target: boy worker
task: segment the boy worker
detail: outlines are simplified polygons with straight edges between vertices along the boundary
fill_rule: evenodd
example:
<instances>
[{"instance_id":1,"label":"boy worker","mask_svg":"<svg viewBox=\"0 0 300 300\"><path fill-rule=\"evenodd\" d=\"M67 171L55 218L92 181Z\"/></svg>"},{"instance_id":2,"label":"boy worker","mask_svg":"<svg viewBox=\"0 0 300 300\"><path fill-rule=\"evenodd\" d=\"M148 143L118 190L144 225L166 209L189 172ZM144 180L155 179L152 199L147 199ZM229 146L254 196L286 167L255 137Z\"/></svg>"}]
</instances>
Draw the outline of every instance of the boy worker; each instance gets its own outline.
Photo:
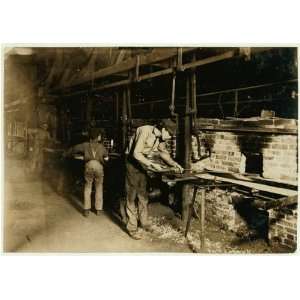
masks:
<instances>
[{"instance_id":1,"label":"boy worker","mask_svg":"<svg viewBox=\"0 0 300 300\"><path fill-rule=\"evenodd\" d=\"M67 151L66 156L77 154L82 154L85 162L85 170L84 175L85 179L84 196L84 216L87 218L91 209L91 196L93 182L95 185L95 207L97 215L101 215L101 211L103 210L103 182L104 172L103 167L104 163L108 160L108 153L106 149L101 142L101 130L93 127L90 131L90 138L89 142L85 142L74 146Z\"/></svg>"}]
</instances>

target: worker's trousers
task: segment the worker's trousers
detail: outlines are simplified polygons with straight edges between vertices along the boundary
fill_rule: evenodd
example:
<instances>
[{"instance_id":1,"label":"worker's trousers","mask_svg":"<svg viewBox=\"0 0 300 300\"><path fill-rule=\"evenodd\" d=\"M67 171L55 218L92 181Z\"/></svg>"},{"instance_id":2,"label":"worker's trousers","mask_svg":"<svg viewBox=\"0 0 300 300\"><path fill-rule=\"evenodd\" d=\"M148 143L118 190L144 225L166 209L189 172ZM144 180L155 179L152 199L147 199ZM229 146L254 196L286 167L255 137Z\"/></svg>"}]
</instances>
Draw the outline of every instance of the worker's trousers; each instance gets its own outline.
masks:
<instances>
[{"instance_id":1,"label":"worker's trousers","mask_svg":"<svg viewBox=\"0 0 300 300\"><path fill-rule=\"evenodd\" d=\"M126 211L128 219L127 224L127 231L132 232L137 231L138 227L138 222L140 222L141 226L145 226L149 225L148 216L148 203L147 180L147 176L145 172L138 166L134 162L126 161L126 191L127 195L126 200ZM137 205L135 204L137 199Z\"/></svg>"},{"instance_id":2,"label":"worker's trousers","mask_svg":"<svg viewBox=\"0 0 300 300\"><path fill-rule=\"evenodd\" d=\"M95 185L95 209L98 210L102 210L103 208L103 178L104 176L103 167L99 162L95 160L90 160L92 161L87 162L85 166L85 177L84 198L84 209L89 210L87 209L91 209L91 197L93 182Z\"/></svg>"},{"instance_id":3,"label":"worker's trousers","mask_svg":"<svg viewBox=\"0 0 300 300\"><path fill-rule=\"evenodd\" d=\"M32 154L31 163L30 168L31 172L38 174L41 174L43 170L44 164L44 156L43 149L41 148L35 148Z\"/></svg>"}]
</instances>

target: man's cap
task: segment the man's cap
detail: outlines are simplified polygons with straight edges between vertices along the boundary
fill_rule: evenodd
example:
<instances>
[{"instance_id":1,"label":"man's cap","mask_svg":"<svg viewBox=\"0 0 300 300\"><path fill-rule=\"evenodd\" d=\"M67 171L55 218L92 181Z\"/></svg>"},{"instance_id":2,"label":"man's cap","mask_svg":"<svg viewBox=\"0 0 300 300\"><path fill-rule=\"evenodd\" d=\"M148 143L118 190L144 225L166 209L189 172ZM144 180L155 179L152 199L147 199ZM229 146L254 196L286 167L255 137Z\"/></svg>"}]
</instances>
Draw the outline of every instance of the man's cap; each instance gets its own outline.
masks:
<instances>
[{"instance_id":1,"label":"man's cap","mask_svg":"<svg viewBox=\"0 0 300 300\"><path fill-rule=\"evenodd\" d=\"M94 139L98 137L99 135L103 136L104 134L104 130L101 128L92 128L89 130L89 134L90 138Z\"/></svg>"},{"instance_id":2,"label":"man's cap","mask_svg":"<svg viewBox=\"0 0 300 300\"><path fill-rule=\"evenodd\" d=\"M171 119L163 119L162 122L162 127L166 129L171 135L175 135L177 127L176 121L175 121Z\"/></svg>"}]
</instances>

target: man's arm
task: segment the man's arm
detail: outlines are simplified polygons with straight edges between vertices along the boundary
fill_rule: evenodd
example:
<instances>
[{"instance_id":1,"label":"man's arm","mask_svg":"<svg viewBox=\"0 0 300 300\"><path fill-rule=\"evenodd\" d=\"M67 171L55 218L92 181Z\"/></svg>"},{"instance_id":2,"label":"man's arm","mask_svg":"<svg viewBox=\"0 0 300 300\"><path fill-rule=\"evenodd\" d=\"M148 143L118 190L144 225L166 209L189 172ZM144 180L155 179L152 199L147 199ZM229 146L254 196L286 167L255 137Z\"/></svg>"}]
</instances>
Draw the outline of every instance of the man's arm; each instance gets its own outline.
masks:
<instances>
[{"instance_id":1,"label":"man's arm","mask_svg":"<svg viewBox=\"0 0 300 300\"><path fill-rule=\"evenodd\" d=\"M105 162L109 160L109 157L108 152L104 145L103 144L99 144L99 146L101 150L101 153L103 154L101 154L104 161Z\"/></svg>"},{"instance_id":2,"label":"man's arm","mask_svg":"<svg viewBox=\"0 0 300 300\"><path fill-rule=\"evenodd\" d=\"M183 168L174 160L172 158L169 152L166 147L166 143L164 142L163 142L159 144L158 148L161 159L163 159L167 164L171 166L179 169L181 173L182 171L183 173Z\"/></svg>"},{"instance_id":3,"label":"man's arm","mask_svg":"<svg viewBox=\"0 0 300 300\"><path fill-rule=\"evenodd\" d=\"M148 137L148 133L138 128L136 134L136 142L134 146L133 157L139 162L143 165L147 167L147 168L151 166L151 161L147 159L143 153L144 147L146 140Z\"/></svg>"}]
</instances>

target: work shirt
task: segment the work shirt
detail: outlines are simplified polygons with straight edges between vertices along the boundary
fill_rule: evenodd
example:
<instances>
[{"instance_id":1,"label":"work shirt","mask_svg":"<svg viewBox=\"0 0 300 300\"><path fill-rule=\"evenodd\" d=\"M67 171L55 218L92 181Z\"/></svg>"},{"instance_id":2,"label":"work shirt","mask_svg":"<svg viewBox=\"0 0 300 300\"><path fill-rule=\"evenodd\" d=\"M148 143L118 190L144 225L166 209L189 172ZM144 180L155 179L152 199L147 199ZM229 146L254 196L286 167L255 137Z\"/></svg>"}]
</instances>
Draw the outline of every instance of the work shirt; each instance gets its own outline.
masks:
<instances>
[{"instance_id":1,"label":"work shirt","mask_svg":"<svg viewBox=\"0 0 300 300\"><path fill-rule=\"evenodd\" d=\"M76 145L72 147L67 151L66 155L68 156L74 154L81 153L84 155L84 159L87 163L88 162L92 160L96 160L100 162L102 164L104 164L104 157L108 156L108 153L105 147L100 143L96 143L84 142L84 143Z\"/></svg>"},{"instance_id":2,"label":"work shirt","mask_svg":"<svg viewBox=\"0 0 300 300\"><path fill-rule=\"evenodd\" d=\"M163 152L170 154L167 150L165 142L161 141L161 133L156 127L149 125L143 125L145 126L138 127L135 134L131 137L128 148L126 149L126 153L134 158L138 161L148 167L151 163L151 158L157 157Z\"/></svg>"}]
</instances>

